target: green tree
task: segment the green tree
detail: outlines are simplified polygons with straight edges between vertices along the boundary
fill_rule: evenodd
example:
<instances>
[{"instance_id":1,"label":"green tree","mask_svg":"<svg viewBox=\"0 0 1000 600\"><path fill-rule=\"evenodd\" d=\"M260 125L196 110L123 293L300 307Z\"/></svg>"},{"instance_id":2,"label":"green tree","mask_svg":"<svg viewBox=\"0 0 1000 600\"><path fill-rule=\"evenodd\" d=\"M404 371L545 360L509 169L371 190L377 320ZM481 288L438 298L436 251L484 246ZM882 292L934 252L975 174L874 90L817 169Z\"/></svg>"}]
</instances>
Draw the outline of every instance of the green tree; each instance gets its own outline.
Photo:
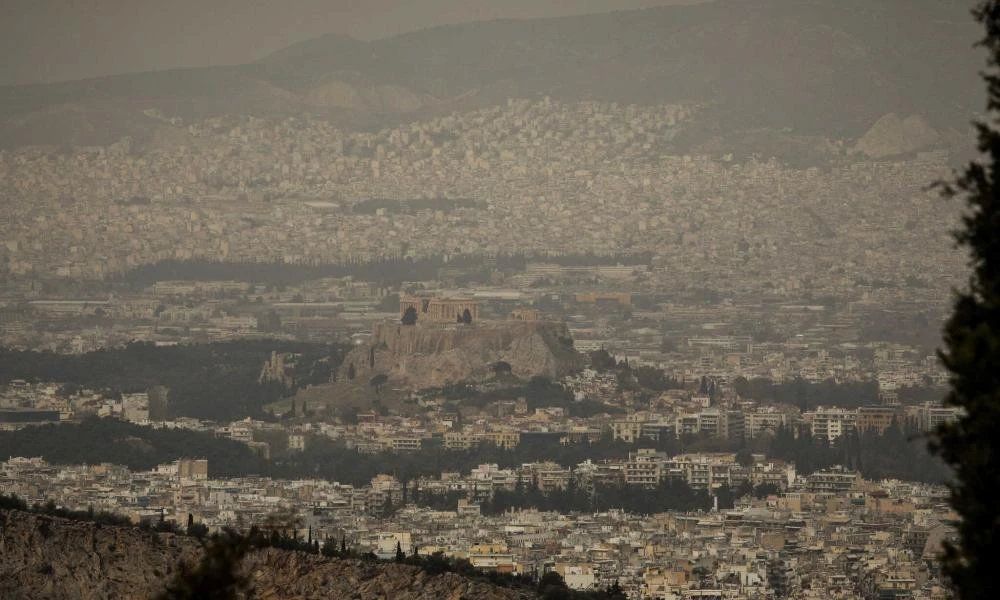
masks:
<instances>
[{"instance_id":1,"label":"green tree","mask_svg":"<svg viewBox=\"0 0 1000 600\"><path fill-rule=\"evenodd\" d=\"M954 233L958 245L968 248L972 273L968 286L958 292L953 311L944 331L945 348L939 354L951 374L951 389L946 400L947 404L965 409L963 418L938 428L932 440L932 448L954 469L955 477L950 486L950 503L960 517L957 543L945 545L943 568L963 600L992 598L995 591L994 569L1000 554L1000 506L996 501L1000 496L1000 133L992 123L1000 111L1000 0L982 0L972 12L987 32L979 44L988 51L988 68L983 75L988 91L988 119L977 123L979 149L985 158L970 163L955 181L943 185L944 196L965 198L968 206L961 228Z\"/></svg>"},{"instance_id":2,"label":"green tree","mask_svg":"<svg viewBox=\"0 0 1000 600\"><path fill-rule=\"evenodd\" d=\"M497 376L510 374L512 371L512 367L509 362L503 361L499 361L493 364L493 368L494 372Z\"/></svg>"},{"instance_id":3,"label":"green tree","mask_svg":"<svg viewBox=\"0 0 1000 600\"><path fill-rule=\"evenodd\" d=\"M780 492L779 488L775 485L771 483L764 483L753 488L752 492L755 498L762 499L766 498L771 495L775 495Z\"/></svg>"},{"instance_id":4,"label":"green tree","mask_svg":"<svg viewBox=\"0 0 1000 600\"><path fill-rule=\"evenodd\" d=\"M557 600L568 599L570 596L569 590L562 576L558 573L554 571L549 571L544 574L539 581L538 586L538 591L542 598L546 600Z\"/></svg>"},{"instance_id":5,"label":"green tree","mask_svg":"<svg viewBox=\"0 0 1000 600\"><path fill-rule=\"evenodd\" d=\"M345 424L354 425L358 424L358 417L359 409L355 406L349 406L341 408L340 412L341 419Z\"/></svg>"},{"instance_id":6,"label":"green tree","mask_svg":"<svg viewBox=\"0 0 1000 600\"><path fill-rule=\"evenodd\" d=\"M613 600L627 600L627 597L617 578L612 585L607 588L606 593L607 597Z\"/></svg>"},{"instance_id":7,"label":"green tree","mask_svg":"<svg viewBox=\"0 0 1000 600\"><path fill-rule=\"evenodd\" d=\"M176 575L164 592L157 596L157 600L234 600L247 597L251 590L248 577L240 571L240 563L249 549L249 544L247 540L234 535L215 536L204 544L204 554L199 564L192 568L182 562Z\"/></svg>"},{"instance_id":8,"label":"green tree","mask_svg":"<svg viewBox=\"0 0 1000 600\"><path fill-rule=\"evenodd\" d=\"M414 307L410 306L404 312L401 318L401 324L409 326L415 325L418 319L418 315L417 311Z\"/></svg>"},{"instance_id":9,"label":"green tree","mask_svg":"<svg viewBox=\"0 0 1000 600\"><path fill-rule=\"evenodd\" d=\"M737 463L744 467L751 467L754 463L754 458L752 452L747 448L742 448L736 452L735 458Z\"/></svg>"},{"instance_id":10,"label":"green tree","mask_svg":"<svg viewBox=\"0 0 1000 600\"><path fill-rule=\"evenodd\" d=\"M370 386L375 389L376 393L380 394L382 386L388 381L388 377L384 374L378 374L371 378L370 382Z\"/></svg>"},{"instance_id":11,"label":"green tree","mask_svg":"<svg viewBox=\"0 0 1000 600\"><path fill-rule=\"evenodd\" d=\"M603 371L614 370L617 366L617 364L612 356L602 347L601 349L591 352L589 356L591 361L591 368L597 371Z\"/></svg>"}]
</instances>

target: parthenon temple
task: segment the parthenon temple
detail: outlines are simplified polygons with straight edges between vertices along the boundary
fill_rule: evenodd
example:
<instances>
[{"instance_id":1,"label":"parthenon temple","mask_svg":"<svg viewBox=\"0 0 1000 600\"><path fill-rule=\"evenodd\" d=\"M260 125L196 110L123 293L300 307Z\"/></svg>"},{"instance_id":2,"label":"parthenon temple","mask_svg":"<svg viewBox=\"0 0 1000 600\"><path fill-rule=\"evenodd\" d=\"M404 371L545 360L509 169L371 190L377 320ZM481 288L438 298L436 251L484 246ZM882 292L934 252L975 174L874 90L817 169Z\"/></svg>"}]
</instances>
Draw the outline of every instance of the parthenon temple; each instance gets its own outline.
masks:
<instances>
[{"instance_id":1,"label":"parthenon temple","mask_svg":"<svg viewBox=\"0 0 1000 600\"><path fill-rule=\"evenodd\" d=\"M475 299L455 297L440 298L434 297L409 296L400 298L400 316L402 317L408 308L415 308L419 320L424 320L442 322L455 322L461 318L467 309L473 321L479 320L479 302Z\"/></svg>"}]
</instances>

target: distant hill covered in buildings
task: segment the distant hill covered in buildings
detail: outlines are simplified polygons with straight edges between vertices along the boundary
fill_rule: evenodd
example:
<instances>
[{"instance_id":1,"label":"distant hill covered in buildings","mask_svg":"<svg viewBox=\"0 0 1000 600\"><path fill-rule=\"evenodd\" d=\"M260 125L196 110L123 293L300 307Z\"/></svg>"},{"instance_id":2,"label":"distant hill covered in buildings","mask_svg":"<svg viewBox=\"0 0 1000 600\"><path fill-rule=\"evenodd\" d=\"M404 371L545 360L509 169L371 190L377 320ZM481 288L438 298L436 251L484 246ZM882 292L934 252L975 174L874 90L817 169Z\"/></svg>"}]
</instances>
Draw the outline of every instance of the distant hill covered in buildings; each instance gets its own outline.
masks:
<instances>
[{"instance_id":1,"label":"distant hill covered in buildings","mask_svg":"<svg viewBox=\"0 0 1000 600\"><path fill-rule=\"evenodd\" d=\"M688 102L706 105L698 123L685 133L700 141L772 131L795 135L858 139L886 114L919 115L935 130L962 129L981 106L976 68L982 63L972 46L978 35L964 2L957 0L814 0L718 0L712 3L527 21L503 20L439 27L369 42L331 35L294 45L252 63L228 67L179 69L70 82L0 88L0 145L108 143L128 134L139 140L177 125L176 119L241 114L276 116L309 113L352 127L396 123L454 111L491 106L513 97L651 104Z\"/></svg>"}]
</instances>

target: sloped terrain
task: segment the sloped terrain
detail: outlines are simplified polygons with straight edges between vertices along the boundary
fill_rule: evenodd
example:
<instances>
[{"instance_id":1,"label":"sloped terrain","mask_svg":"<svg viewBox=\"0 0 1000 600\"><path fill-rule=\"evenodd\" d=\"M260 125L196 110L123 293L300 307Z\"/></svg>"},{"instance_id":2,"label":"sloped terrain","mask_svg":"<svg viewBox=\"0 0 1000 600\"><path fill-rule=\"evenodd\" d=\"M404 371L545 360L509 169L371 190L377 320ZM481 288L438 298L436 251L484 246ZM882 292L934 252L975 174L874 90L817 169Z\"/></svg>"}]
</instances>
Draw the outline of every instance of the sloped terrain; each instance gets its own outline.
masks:
<instances>
[{"instance_id":1,"label":"sloped terrain","mask_svg":"<svg viewBox=\"0 0 1000 600\"><path fill-rule=\"evenodd\" d=\"M161 591L176 571L180 561L195 563L202 550L195 539L167 534L156 534L133 528L105 526L56 518L17 511L0 511L0 597L9 600L149 599ZM345 598L368 600L390 598L404 600L512 599L529 597L522 591L497 587L449 573L432 576L413 566L328 558L297 552L267 549L249 553L242 564L251 580L255 597L272 599Z\"/></svg>"},{"instance_id":2,"label":"sloped terrain","mask_svg":"<svg viewBox=\"0 0 1000 600\"><path fill-rule=\"evenodd\" d=\"M528 21L504 20L440 27L369 42L331 35L297 44L254 63L239 66L175 70L64 83L0 88L0 144L107 142L125 134L142 138L155 124L140 111L155 107L168 116L199 117L222 114L278 115L311 112L353 127L398 122L436 113L494 105L510 97L550 96L562 100L591 99L631 103L693 101L711 104L702 118L724 137L732 132L763 128L842 138L860 138L883 114L922 115L934 129L962 128L981 106L976 70L982 63L972 46L978 35L965 3L957 0L810 0L719 0L713 3Z\"/></svg>"}]
</instances>

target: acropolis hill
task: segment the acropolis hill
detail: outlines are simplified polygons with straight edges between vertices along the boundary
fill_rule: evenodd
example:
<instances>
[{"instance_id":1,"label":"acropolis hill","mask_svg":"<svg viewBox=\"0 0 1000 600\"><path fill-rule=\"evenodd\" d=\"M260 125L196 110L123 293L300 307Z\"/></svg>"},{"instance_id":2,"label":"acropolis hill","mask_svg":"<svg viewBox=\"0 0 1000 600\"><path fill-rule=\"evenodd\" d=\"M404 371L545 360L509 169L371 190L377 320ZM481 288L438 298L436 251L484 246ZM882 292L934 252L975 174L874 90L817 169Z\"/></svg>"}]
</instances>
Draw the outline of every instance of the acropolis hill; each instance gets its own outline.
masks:
<instances>
[{"instance_id":1,"label":"acropolis hill","mask_svg":"<svg viewBox=\"0 0 1000 600\"><path fill-rule=\"evenodd\" d=\"M536 312L531 310L516 311L505 320L478 320L478 305L475 300L458 298L438 298L426 299L402 298L399 320L388 320L374 323L371 341L354 349L343 363L340 376L346 378L352 367L356 378L365 380L377 374L386 374L391 380L404 381L412 387L437 387L449 383L487 379L494 374L494 365L502 361L510 364L512 373L523 380L538 375L557 378L586 365L586 358L574 350L569 330L564 323L540 320ZM402 316L410 306L420 309L417 322L411 326L402 324ZM467 309L472 321L467 324L459 321Z\"/></svg>"}]
</instances>

